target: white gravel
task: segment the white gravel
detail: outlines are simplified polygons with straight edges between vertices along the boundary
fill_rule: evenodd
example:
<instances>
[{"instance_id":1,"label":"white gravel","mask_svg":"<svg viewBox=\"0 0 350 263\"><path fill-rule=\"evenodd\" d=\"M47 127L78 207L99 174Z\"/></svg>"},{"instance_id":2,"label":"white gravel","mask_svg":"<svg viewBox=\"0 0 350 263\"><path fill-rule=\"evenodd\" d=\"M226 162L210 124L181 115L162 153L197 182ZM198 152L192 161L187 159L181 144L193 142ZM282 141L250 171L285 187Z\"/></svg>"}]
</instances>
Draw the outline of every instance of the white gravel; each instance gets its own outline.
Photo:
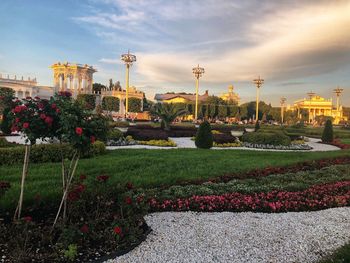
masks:
<instances>
[{"instance_id":1,"label":"white gravel","mask_svg":"<svg viewBox=\"0 0 350 263\"><path fill-rule=\"evenodd\" d=\"M188 148L196 148L194 141L192 141L190 137L182 137L178 138L169 138L172 140L177 144L177 147L163 147L143 145L116 146L109 146L106 148L110 150L121 149L165 149ZM316 151L329 151L340 150L340 148L336 147L336 146L318 143L321 140L312 138L308 138L309 142L305 143L307 144L313 148L312 150L305 150L305 151L305 152ZM243 150L266 151L277 151L281 152L282 151L291 152L294 150L283 150L265 149L261 149L242 147L229 147L225 148L219 147L214 147L211 149L218 150ZM303 152L304 150L297 150L299 152Z\"/></svg>"},{"instance_id":2,"label":"white gravel","mask_svg":"<svg viewBox=\"0 0 350 263\"><path fill-rule=\"evenodd\" d=\"M291 262L316 262L323 256L350 241L350 207L343 207L314 212L285 213L273 214L248 212L244 213L233 213L229 212L217 213L171 212L156 213L146 216L146 221L153 230L144 242L130 252L113 260L105 261L109 263L123 263L130 262L156 263L161 262L172 263L231 262L229 263L248 262L256 263L263 262L275 263L280 262L286 263Z\"/></svg>"}]
</instances>

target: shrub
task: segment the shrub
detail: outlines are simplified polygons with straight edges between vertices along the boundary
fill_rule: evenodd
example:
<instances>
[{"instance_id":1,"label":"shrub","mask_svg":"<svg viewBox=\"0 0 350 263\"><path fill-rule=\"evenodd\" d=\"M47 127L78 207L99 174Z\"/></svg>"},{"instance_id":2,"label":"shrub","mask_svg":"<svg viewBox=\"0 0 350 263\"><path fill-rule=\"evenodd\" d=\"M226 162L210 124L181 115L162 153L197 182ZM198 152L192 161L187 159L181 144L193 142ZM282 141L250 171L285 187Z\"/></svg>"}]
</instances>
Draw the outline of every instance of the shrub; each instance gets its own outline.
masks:
<instances>
[{"instance_id":1,"label":"shrub","mask_svg":"<svg viewBox=\"0 0 350 263\"><path fill-rule=\"evenodd\" d=\"M104 96L102 100L102 109L108 111L113 111L118 112L119 110L119 106L120 102L119 98L111 96Z\"/></svg>"},{"instance_id":2,"label":"shrub","mask_svg":"<svg viewBox=\"0 0 350 263\"><path fill-rule=\"evenodd\" d=\"M123 134L120 130L116 129L111 129L107 134L107 140L118 140L123 137Z\"/></svg>"},{"instance_id":3,"label":"shrub","mask_svg":"<svg viewBox=\"0 0 350 263\"><path fill-rule=\"evenodd\" d=\"M74 153L74 149L67 144L59 145L61 144L41 144L39 145L33 145L31 149L30 162L34 163L53 162L57 162L61 161L61 152L65 158L71 158ZM25 152L24 146L18 146L16 147L0 148L0 165L6 165L19 164L23 162L24 150ZM101 154L105 152L106 150L104 143L97 140L83 157L89 157Z\"/></svg>"},{"instance_id":4,"label":"shrub","mask_svg":"<svg viewBox=\"0 0 350 263\"><path fill-rule=\"evenodd\" d=\"M0 130L5 134L11 134L11 125L12 125L10 120L8 118L8 116L7 116L10 111L10 108L5 108L3 111L3 118L0 126Z\"/></svg>"},{"instance_id":5,"label":"shrub","mask_svg":"<svg viewBox=\"0 0 350 263\"><path fill-rule=\"evenodd\" d=\"M9 147L13 147L18 146L18 144L9 142L5 139L7 138L4 138L0 137L0 148Z\"/></svg>"},{"instance_id":6,"label":"shrub","mask_svg":"<svg viewBox=\"0 0 350 263\"><path fill-rule=\"evenodd\" d=\"M255 131L258 131L260 129L260 125L258 120L255 125Z\"/></svg>"},{"instance_id":7,"label":"shrub","mask_svg":"<svg viewBox=\"0 0 350 263\"><path fill-rule=\"evenodd\" d=\"M210 149L213 145L213 134L212 134L210 125L207 121L203 121L205 122L201 123L196 135L195 144L197 148L208 149Z\"/></svg>"},{"instance_id":8,"label":"shrub","mask_svg":"<svg viewBox=\"0 0 350 263\"><path fill-rule=\"evenodd\" d=\"M236 142L236 137L233 136L229 134L213 134L213 139L215 143L220 144L228 143L232 143Z\"/></svg>"},{"instance_id":9,"label":"shrub","mask_svg":"<svg viewBox=\"0 0 350 263\"><path fill-rule=\"evenodd\" d=\"M324 142L328 143L332 142L334 138L333 135L333 128L331 120L328 119L326 122L325 127L323 131L322 138L322 142Z\"/></svg>"},{"instance_id":10,"label":"shrub","mask_svg":"<svg viewBox=\"0 0 350 263\"><path fill-rule=\"evenodd\" d=\"M153 146L168 147L175 147L177 146L175 142L169 139L170 140L156 140L142 141L138 141L138 144L145 145Z\"/></svg>"},{"instance_id":11,"label":"shrub","mask_svg":"<svg viewBox=\"0 0 350 263\"><path fill-rule=\"evenodd\" d=\"M291 144L291 139L286 135L282 132L281 132L275 131L277 132L271 133L261 132L247 133L242 136L242 141L254 144L271 145L282 145L287 146Z\"/></svg>"},{"instance_id":12,"label":"shrub","mask_svg":"<svg viewBox=\"0 0 350 263\"><path fill-rule=\"evenodd\" d=\"M144 141L155 140L168 140L168 136L166 132L162 130L158 129L139 129L135 127L130 127L126 133L126 136L132 136L133 139L138 140Z\"/></svg>"},{"instance_id":13,"label":"shrub","mask_svg":"<svg viewBox=\"0 0 350 263\"><path fill-rule=\"evenodd\" d=\"M95 108L96 104L96 96L93 94L78 94L77 99L78 102L81 103L82 106L87 109L92 110Z\"/></svg>"}]
</instances>

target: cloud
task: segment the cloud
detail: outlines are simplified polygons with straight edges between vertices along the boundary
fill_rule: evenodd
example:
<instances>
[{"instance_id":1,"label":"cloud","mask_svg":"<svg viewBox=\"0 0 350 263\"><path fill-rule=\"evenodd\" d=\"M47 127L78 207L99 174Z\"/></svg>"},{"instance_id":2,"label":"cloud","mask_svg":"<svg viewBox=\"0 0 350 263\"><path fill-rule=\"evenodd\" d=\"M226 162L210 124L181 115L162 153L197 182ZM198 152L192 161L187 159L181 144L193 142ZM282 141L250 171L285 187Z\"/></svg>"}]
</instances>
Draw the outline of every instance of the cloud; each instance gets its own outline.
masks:
<instances>
[{"instance_id":1,"label":"cloud","mask_svg":"<svg viewBox=\"0 0 350 263\"><path fill-rule=\"evenodd\" d=\"M109 58L101 58L99 61L99 62L109 64L122 64L121 60L120 59L120 58L111 59Z\"/></svg>"}]
</instances>

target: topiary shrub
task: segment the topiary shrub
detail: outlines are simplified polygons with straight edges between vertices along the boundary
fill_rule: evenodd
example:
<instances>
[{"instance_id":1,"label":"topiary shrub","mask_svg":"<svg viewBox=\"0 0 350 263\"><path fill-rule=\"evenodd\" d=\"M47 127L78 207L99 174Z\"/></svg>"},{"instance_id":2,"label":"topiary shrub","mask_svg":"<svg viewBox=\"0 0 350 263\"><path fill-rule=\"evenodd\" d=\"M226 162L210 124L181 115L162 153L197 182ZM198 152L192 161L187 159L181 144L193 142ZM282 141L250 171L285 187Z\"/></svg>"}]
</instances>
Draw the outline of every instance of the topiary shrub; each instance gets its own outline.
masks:
<instances>
[{"instance_id":1,"label":"topiary shrub","mask_svg":"<svg viewBox=\"0 0 350 263\"><path fill-rule=\"evenodd\" d=\"M329 143L333 141L334 137L333 132L333 128L331 120L328 119L326 122L325 127L323 131L322 138L322 142Z\"/></svg>"},{"instance_id":2,"label":"topiary shrub","mask_svg":"<svg viewBox=\"0 0 350 263\"><path fill-rule=\"evenodd\" d=\"M195 144L197 148L208 149L210 149L213 145L213 135L211 131L211 127L209 123L207 121L203 121L205 122L201 123L197 132L195 140Z\"/></svg>"},{"instance_id":3,"label":"topiary shrub","mask_svg":"<svg viewBox=\"0 0 350 263\"><path fill-rule=\"evenodd\" d=\"M252 143L254 144L269 145L273 145L277 146L278 145L289 146L291 143L291 139L281 131L277 131L273 133L271 132L265 133L267 132L257 132L247 133L242 136L243 143L244 142Z\"/></svg>"}]
</instances>

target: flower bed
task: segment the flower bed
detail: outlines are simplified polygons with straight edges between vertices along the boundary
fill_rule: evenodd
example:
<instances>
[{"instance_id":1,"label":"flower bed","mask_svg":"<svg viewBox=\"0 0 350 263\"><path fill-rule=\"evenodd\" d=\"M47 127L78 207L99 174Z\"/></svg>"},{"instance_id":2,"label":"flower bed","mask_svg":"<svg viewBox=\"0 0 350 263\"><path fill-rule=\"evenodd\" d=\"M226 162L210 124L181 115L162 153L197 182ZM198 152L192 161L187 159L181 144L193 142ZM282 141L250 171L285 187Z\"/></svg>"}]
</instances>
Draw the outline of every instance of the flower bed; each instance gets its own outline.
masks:
<instances>
[{"instance_id":1,"label":"flower bed","mask_svg":"<svg viewBox=\"0 0 350 263\"><path fill-rule=\"evenodd\" d=\"M236 212L247 211L272 212L308 211L341 206L346 206L350 205L350 181L344 181L330 184L318 185L309 188L303 191L292 192L282 191L273 191L266 193L263 192L251 194L233 193L220 195L194 196L187 198L172 200L167 200L159 201L154 198L150 199L149 203L152 211L203 211L209 212L220 211L232 211Z\"/></svg>"},{"instance_id":2,"label":"flower bed","mask_svg":"<svg viewBox=\"0 0 350 263\"><path fill-rule=\"evenodd\" d=\"M265 149L284 150L309 150L313 149L312 147L306 144L300 144L282 145L277 145L263 144L259 144L253 143L245 142L244 141L243 146L248 148Z\"/></svg>"},{"instance_id":3,"label":"flower bed","mask_svg":"<svg viewBox=\"0 0 350 263\"><path fill-rule=\"evenodd\" d=\"M218 143L214 141L213 146L214 147L226 148L235 147L241 147L242 145L242 143L240 142L233 142L229 143L231 142L225 143Z\"/></svg>"},{"instance_id":4,"label":"flower bed","mask_svg":"<svg viewBox=\"0 0 350 263\"><path fill-rule=\"evenodd\" d=\"M350 149L350 144L346 144L341 142L339 139L335 139L334 141L330 143L325 143L327 144L335 146L340 148L341 149Z\"/></svg>"},{"instance_id":5,"label":"flower bed","mask_svg":"<svg viewBox=\"0 0 350 263\"><path fill-rule=\"evenodd\" d=\"M175 142L170 139L166 140L157 140L141 141L137 141L137 144L144 145L154 146L167 147L175 147L177 146Z\"/></svg>"}]
</instances>

